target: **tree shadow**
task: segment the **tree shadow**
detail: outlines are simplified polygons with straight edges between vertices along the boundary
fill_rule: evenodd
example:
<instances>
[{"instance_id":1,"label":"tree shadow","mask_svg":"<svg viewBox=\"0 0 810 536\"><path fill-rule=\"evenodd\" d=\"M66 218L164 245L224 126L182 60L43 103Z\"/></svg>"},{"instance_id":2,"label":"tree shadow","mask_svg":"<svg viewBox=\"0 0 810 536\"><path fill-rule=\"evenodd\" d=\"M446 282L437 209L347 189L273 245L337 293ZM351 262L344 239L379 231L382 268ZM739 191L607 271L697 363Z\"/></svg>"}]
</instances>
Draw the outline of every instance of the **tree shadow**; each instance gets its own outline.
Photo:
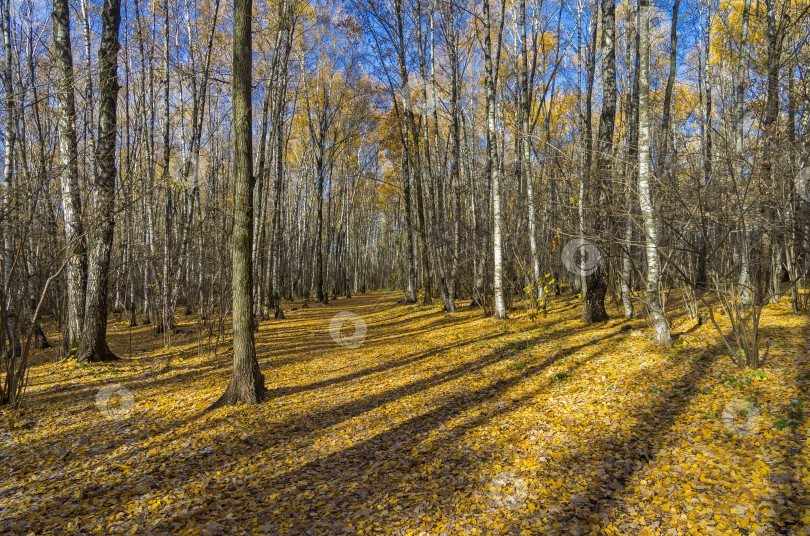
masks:
<instances>
[{"instance_id":1,"label":"tree shadow","mask_svg":"<svg viewBox=\"0 0 810 536\"><path fill-rule=\"evenodd\" d=\"M275 440L267 441L267 434L253 430L236 440L228 452L236 464L269 450L277 450L280 455L289 451L290 439L297 438L301 441L292 440L293 450L297 452L312 446L316 433L395 401L470 375L474 376L480 371L522 347L525 341L518 341L500 347L472 362L464 363L447 371L427 377L378 393L332 407L327 410L294 415L282 422L266 424L269 433ZM362 452L364 461L374 459L381 441L405 438L407 445L417 445L420 438L430 435L431 430L454 418L463 417L466 411L501 394L507 389L553 364L567 354L559 352L509 378L496 380L493 384L462 394L455 394L439 407L412 418L379 435L376 440L364 441L344 455L337 453L329 456L342 468L360 471L362 465L349 465L356 452ZM128 452L114 453L103 460L106 471L103 489L131 488L129 481L140 482L149 481L160 487L177 481L181 474L183 482L195 478L210 469L205 462L205 450L185 453L178 459L176 450L163 448L170 442L182 442L191 430L182 431L185 421L172 422L169 432L182 430L178 433L168 433L149 442L155 453L149 456L149 466L161 468L146 474L124 472L121 465L132 453ZM68 497L70 491L62 495L42 498L29 510L36 515L42 514ZM225 417L216 417L206 422L204 429L219 430ZM304 475L321 463L314 462L297 471ZM74 514L88 506L79 502L69 508ZM266 484L271 486L286 479L280 476ZM477 420L483 422L488 418L482 414ZM118 512L123 504L109 511ZM581 345L597 344L597 340ZM505 410L501 407L489 413ZM218 448L214 442L209 448ZM71 489L66 481L66 490Z\"/></svg>"},{"instance_id":2,"label":"tree shadow","mask_svg":"<svg viewBox=\"0 0 810 536\"><path fill-rule=\"evenodd\" d=\"M552 527L561 534L575 534L588 525L588 517L595 512L602 518L610 519L612 513L621 504L621 496L634 475L654 460L660 442L686 408L692 397L693 388L708 372L712 365L699 359L693 359L687 371L681 375L667 392L658 394L652 403L622 410L637 418L637 427L647 431L628 440L624 437L625 433L619 430L595 443L591 443L587 452L578 451L556 463L561 467L575 466L582 463L581 457L585 456L591 465L600 467L604 471L586 476L586 483L578 485L581 489L568 504L564 504L555 511L547 514L543 520L545 526Z\"/></svg>"}]
</instances>

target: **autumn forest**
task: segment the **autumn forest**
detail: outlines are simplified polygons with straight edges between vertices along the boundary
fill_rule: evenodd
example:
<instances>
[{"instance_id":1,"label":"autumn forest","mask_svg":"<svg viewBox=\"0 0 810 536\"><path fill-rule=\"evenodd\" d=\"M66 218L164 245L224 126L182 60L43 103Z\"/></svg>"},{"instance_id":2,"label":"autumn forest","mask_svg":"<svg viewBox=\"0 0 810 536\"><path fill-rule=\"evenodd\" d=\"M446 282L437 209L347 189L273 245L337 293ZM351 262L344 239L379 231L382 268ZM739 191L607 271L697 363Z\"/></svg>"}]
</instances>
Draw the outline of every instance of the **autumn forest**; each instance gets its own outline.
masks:
<instances>
[{"instance_id":1,"label":"autumn forest","mask_svg":"<svg viewBox=\"0 0 810 536\"><path fill-rule=\"evenodd\" d=\"M810 4L805 0L186 0L0 0L0 148L3 158L0 191L0 534L548 535L810 535L810 257Z\"/></svg>"}]
</instances>

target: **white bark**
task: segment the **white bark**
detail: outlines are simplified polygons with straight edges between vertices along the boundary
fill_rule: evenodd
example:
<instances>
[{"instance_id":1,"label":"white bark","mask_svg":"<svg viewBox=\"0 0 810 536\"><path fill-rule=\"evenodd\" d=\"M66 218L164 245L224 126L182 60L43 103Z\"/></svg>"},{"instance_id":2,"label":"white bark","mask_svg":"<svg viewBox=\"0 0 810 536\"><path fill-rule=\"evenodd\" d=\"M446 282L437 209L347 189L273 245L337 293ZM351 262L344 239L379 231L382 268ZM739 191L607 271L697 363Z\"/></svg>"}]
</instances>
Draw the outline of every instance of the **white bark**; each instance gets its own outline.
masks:
<instances>
[{"instance_id":1,"label":"white bark","mask_svg":"<svg viewBox=\"0 0 810 536\"><path fill-rule=\"evenodd\" d=\"M639 5L641 25L640 29L639 60L640 64L639 97L639 199L646 240L647 274L646 289L648 304L655 332L655 343L662 345L671 345L669 329L660 300L659 287L660 270L658 248L658 237L651 194L649 96L650 90L650 13L649 0L642 0Z\"/></svg>"}]
</instances>

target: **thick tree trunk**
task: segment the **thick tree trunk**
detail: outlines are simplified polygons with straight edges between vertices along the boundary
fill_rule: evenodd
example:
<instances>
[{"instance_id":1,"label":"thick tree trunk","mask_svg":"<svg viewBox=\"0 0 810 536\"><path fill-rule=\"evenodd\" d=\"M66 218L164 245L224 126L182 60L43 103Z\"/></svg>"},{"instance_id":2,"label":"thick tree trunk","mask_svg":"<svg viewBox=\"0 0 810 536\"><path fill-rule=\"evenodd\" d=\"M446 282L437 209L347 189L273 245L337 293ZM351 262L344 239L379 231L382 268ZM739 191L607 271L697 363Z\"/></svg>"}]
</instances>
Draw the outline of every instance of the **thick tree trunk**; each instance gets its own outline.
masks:
<instances>
[{"instance_id":1,"label":"thick tree trunk","mask_svg":"<svg viewBox=\"0 0 810 536\"><path fill-rule=\"evenodd\" d=\"M211 406L209 410L241 402L250 405L260 403L265 397L264 377L260 370L255 350L252 297L252 247L253 221L252 124L251 82L252 54L251 21L252 17L252 0L235 0L233 20L233 129L234 173L233 198L234 206L232 287L233 315L233 370L231 380L224 394Z\"/></svg>"},{"instance_id":2,"label":"thick tree trunk","mask_svg":"<svg viewBox=\"0 0 810 536\"><path fill-rule=\"evenodd\" d=\"M107 320L107 297L110 260L114 227L114 206L116 171L117 96L119 88L117 76L117 55L119 50L120 0L105 0L102 12L102 31L99 52L99 120L97 148L95 158L97 171L94 183L93 200L95 230L92 235L88 272L84 325L82 343L76 359L81 362L98 362L117 358L110 350L106 342Z\"/></svg>"},{"instance_id":3,"label":"thick tree trunk","mask_svg":"<svg viewBox=\"0 0 810 536\"><path fill-rule=\"evenodd\" d=\"M597 135L598 140L594 186L591 190L591 198L597 200L598 206L607 206L607 190L610 184L612 165L613 137L614 132L617 95L615 57L615 0L601 0L602 26L602 57L601 61L603 93L602 107ZM591 323L605 321L609 319L604 303L607 286L607 263L605 259L600 259L594 272L586 278L587 289L582 321ZM605 217L596 217L592 223L598 237L610 229Z\"/></svg>"},{"instance_id":4,"label":"thick tree trunk","mask_svg":"<svg viewBox=\"0 0 810 536\"><path fill-rule=\"evenodd\" d=\"M65 223L64 227L66 247L66 254L69 259L66 270L67 303L67 330L68 348L77 347L80 341L84 317L85 297L85 279L87 264L84 233L81 216L81 200L79 184L78 156L75 126L76 118L74 95L74 77L70 33L69 8L67 0L55 0L52 14L53 22L54 58L56 64L57 80L57 120L59 132L59 162L61 170L61 197Z\"/></svg>"}]
</instances>

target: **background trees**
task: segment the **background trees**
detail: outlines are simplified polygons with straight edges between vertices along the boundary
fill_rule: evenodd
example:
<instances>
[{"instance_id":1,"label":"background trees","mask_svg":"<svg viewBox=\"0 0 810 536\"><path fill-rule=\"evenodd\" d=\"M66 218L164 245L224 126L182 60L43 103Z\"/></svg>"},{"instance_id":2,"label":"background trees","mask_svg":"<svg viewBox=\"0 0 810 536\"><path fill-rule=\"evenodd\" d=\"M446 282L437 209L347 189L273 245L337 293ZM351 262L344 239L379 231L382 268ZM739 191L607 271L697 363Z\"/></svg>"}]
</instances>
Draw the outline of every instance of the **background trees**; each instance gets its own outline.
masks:
<instances>
[{"instance_id":1,"label":"background trees","mask_svg":"<svg viewBox=\"0 0 810 536\"><path fill-rule=\"evenodd\" d=\"M501 318L524 297L531 310L551 304L557 290L582 293L584 321L601 321L622 301L624 314L651 317L661 343L667 343L666 308L671 289L683 290L696 317L708 317L706 306L721 297L741 312L740 322L753 322L752 310L789 293L795 311L806 310L805 276L808 259L808 186L800 173L810 152L810 99L806 82L808 9L806 2L728 0L672 5L603 1L591 4L540 0L447 3L439 0L356 1L310 4L299 0L255 1L253 53L250 140L252 316L283 318L282 299L313 298L324 301L373 288L400 289L406 301L441 299L448 312L463 298ZM194 314L201 328L217 333L230 312L235 189L246 177L234 175L236 99L231 91L234 6L216 1L124 2L118 29L112 3L90 0L75 6L56 0L50 14L24 0L4 2L4 157L2 215L5 348L15 348L34 325L30 313L48 278L68 262L43 299L43 313L57 320L65 351L89 360L112 357L102 342L106 308L132 323L151 323L170 346L174 314ZM17 356L14 349L4 355L4 371Z\"/></svg>"}]
</instances>

